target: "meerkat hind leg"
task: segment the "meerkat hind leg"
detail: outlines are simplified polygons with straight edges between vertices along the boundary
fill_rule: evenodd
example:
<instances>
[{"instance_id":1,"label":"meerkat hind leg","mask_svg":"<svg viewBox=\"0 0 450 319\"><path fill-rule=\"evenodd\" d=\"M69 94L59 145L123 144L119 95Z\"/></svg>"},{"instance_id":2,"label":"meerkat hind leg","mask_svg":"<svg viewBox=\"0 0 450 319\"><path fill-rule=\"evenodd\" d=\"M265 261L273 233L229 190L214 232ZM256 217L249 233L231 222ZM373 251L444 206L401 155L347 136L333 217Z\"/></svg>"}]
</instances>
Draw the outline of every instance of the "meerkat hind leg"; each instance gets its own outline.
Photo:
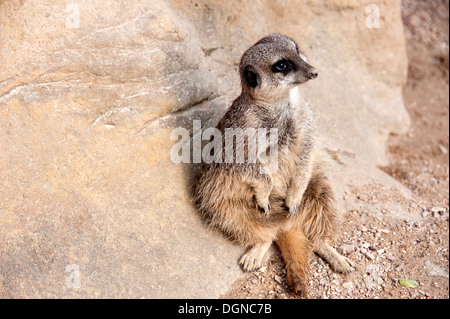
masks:
<instances>
[{"instance_id":1,"label":"meerkat hind leg","mask_svg":"<svg viewBox=\"0 0 450 319\"><path fill-rule=\"evenodd\" d=\"M348 258L341 255L331 246L327 243L323 243L314 246L314 252L327 261L330 265L334 271L344 273L349 273L353 271L355 267L354 263Z\"/></svg>"},{"instance_id":2,"label":"meerkat hind leg","mask_svg":"<svg viewBox=\"0 0 450 319\"><path fill-rule=\"evenodd\" d=\"M252 271L258 269L262 267L263 260L266 253L269 249L272 244L272 241L267 241L269 242L258 243L254 245L241 257L239 261L239 265L241 266L244 271Z\"/></svg>"}]
</instances>

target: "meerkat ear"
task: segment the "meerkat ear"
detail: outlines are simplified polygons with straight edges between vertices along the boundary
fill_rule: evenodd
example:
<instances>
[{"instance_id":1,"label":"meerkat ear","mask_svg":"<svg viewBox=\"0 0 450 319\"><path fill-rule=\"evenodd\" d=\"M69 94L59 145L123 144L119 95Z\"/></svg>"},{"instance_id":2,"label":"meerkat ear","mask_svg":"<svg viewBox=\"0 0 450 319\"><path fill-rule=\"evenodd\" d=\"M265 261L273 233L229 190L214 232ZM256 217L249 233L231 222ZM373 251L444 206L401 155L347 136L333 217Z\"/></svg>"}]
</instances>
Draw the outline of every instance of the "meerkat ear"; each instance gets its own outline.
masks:
<instances>
[{"instance_id":1,"label":"meerkat ear","mask_svg":"<svg viewBox=\"0 0 450 319\"><path fill-rule=\"evenodd\" d=\"M259 75L258 74L254 69L254 68L250 66L246 66L243 70L243 77L245 81L251 88L255 88L259 85L260 79Z\"/></svg>"}]
</instances>

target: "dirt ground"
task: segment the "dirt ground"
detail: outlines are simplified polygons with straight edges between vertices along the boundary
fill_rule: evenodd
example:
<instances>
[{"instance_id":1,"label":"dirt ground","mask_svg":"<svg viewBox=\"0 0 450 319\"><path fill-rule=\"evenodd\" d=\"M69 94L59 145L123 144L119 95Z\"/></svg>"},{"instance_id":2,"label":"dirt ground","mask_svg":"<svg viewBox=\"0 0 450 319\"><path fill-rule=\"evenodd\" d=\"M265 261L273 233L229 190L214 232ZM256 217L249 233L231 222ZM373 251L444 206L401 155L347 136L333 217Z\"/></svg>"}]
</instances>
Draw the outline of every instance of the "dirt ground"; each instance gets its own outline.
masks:
<instances>
[{"instance_id":1,"label":"dirt ground","mask_svg":"<svg viewBox=\"0 0 450 319\"><path fill-rule=\"evenodd\" d=\"M354 261L357 269L349 275L335 274L326 262L315 255L310 263L309 298L365 298L426 299L449 298L449 121L449 0L420 1L406 0L402 5L409 62L408 83L404 90L404 101L411 118L412 125L407 135L391 136L387 144L391 166L381 168L411 190L417 198L417 202L401 203L402 207L419 210L422 216L422 222L405 222L385 215L380 218L359 210L348 210L341 235L335 246L341 253ZM269 258L268 263L258 271L247 274L245 278L236 282L225 298L295 299L300 298L288 291L283 260L276 250ZM380 189L355 190L361 202L383 201L383 196L391 200L397 196L380 186ZM414 288L401 285L399 279L415 280L419 285Z\"/></svg>"}]
</instances>

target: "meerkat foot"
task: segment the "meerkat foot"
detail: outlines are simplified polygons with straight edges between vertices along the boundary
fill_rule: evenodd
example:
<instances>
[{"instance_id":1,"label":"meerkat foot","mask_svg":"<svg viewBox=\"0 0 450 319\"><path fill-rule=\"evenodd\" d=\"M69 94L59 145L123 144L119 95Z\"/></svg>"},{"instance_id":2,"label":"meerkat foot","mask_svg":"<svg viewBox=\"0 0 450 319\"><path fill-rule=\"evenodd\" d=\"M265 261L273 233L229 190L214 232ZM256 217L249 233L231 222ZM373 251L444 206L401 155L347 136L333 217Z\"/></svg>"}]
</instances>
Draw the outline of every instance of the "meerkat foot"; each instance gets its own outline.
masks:
<instances>
[{"instance_id":1,"label":"meerkat foot","mask_svg":"<svg viewBox=\"0 0 450 319\"><path fill-rule=\"evenodd\" d=\"M355 270L355 264L348 258L341 255L332 247L328 244L322 244L317 247L316 246L314 250L317 254L328 262L334 271L342 273L349 273Z\"/></svg>"},{"instance_id":2,"label":"meerkat foot","mask_svg":"<svg viewBox=\"0 0 450 319\"><path fill-rule=\"evenodd\" d=\"M272 242L268 242L264 243L260 243L256 244L249 249L239 260L239 264L244 271L252 271L258 269L262 267L263 260L266 253L271 246Z\"/></svg>"}]
</instances>

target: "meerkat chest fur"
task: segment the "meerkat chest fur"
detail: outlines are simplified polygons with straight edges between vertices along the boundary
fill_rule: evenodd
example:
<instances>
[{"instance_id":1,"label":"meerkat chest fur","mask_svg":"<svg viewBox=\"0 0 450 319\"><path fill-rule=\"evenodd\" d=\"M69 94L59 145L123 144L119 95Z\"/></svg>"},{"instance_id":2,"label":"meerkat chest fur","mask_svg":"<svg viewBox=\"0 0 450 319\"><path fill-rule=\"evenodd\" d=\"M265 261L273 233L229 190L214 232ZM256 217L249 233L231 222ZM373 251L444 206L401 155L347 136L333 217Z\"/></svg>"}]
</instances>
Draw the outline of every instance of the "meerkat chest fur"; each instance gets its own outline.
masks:
<instances>
[{"instance_id":1,"label":"meerkat chest fur","mask_svg":"<svg viewBox=\"0 0 450 319\"><path fill-rule=\"evenodd\" d=\"M275 108L272 115L273 124L269 125L278 129L278 142L279 150L283 152L280 156L296 158L294 157L302 153L308 153L312 150L308 146L314 144L315 134L315 125L312 113L307 103L300 94L298 87L290 89L286 99Z\"/></svg>"},{"instance_id":2,"label":"meerkat chest fur","mask_svg":"<svg viewBox=\"0 0 450 319\"><path fill-rule=\"evenodd\" d=\"M290 88L287 98L275 116L277 120L278 136L278 170L273 175L274 191L285 192L289 184L293 172L299 168L298 166L303 164L302 161L307 162L312 161L316 132L313 115L307 103L300 94L298 87Z\"/></svg>"},{"instance_id":3,"label":"meerkat chest fur","mask_svg":"<svg viewBox=\"0 0 450 319\"><path fill-rule=\"evenodd\" d=\"M289 102L291 105L298 106L298 103L300 103L300 97L299 88L297 87L295 87L289 90Z\"/></svg>"},{"instance_id":4,"label":"meerkat chest fur","mask_svg":"<svg viewBox=\"0 0 450 319\"><path fill-rule=\"evenodd\" d=\"M289 104L288 109L291 109L291 117L294 127L293 133L295 134L294 138L296 143L295 142L293 146L300 151L301 146L305 147L305 144L314 144L316 132L315 124L313 115L306 100L302 97L297 86L289 90Z\"/></svg>"}]
</instances>

